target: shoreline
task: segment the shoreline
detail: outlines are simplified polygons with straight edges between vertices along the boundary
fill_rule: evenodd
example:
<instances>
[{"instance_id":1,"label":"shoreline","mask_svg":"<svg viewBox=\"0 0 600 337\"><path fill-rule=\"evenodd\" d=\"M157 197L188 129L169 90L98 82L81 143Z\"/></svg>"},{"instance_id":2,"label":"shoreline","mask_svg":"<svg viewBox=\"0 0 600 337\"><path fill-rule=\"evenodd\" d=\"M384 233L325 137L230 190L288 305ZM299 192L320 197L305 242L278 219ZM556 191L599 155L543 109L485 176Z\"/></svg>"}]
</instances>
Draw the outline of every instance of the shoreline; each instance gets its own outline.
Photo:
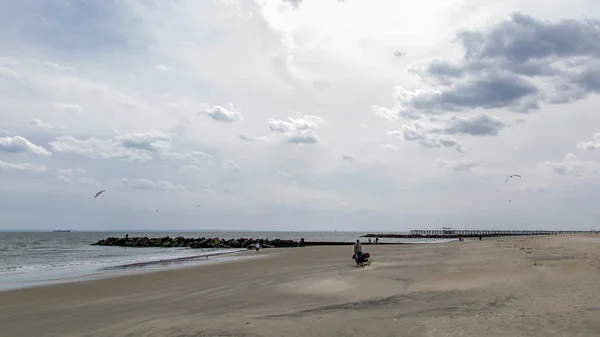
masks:
<instances>
[{"instance_id":1,"label":"shoreline","mask_svg":"<svg viewBox=\"0 0 600 337\"><path fill-rule=\"evenodd\" d=\"M0 293L32 288L47 287L51 287L57 285L108 279L124 276L130 276L143 275L157 272L191 268L248 260L261 257L259 256L243 256L248 253L245 249L244 250L231 251L211 253L184 257L178 257L166 259L127 264L97 268L91 268L78 274L70 273L72 269L60 270L65 274L48 278L21 281L17 280L0 284ZM219 257L215 259L208 260L209 257ZM49 272L58 272L54 270Z\"/></svg>"}]
</instances>

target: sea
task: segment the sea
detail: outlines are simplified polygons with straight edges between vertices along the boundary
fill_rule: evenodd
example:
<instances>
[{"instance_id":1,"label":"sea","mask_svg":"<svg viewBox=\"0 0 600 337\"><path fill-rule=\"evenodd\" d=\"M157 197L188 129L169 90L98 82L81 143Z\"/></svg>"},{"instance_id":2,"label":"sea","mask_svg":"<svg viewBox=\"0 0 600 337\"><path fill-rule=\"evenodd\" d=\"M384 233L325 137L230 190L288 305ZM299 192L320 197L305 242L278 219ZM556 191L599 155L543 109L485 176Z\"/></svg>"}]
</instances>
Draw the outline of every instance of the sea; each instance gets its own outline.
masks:
<instances>
[{"instance_id":1,"label":"sea","mask_svg":"<svg viewBox=\"0 0 600 337\"><path fill-rule=\"evenodd\" d=\"M82 231L60 232L19 232L5 231L0 233L0 291L36 286L68 282L169 269L228 262L243 259L257 258L259 255L233 254L245 249L201 249L179 248L149 248L92 246L91 244L108 237L124 237L127 233L131 237L218 237L222 239L241 238L268 239L287 239L311 241L352 242L358 239L366 242L368 238L361 238L362 232L244 232L240 231L228 232L221 231L199 232L160 232L156 231L134 232L86 232ZM380 238L380 242L398 242L420 244L428 244L448 242L457 239L404 239Z\"/></svg>"}]
</instances>

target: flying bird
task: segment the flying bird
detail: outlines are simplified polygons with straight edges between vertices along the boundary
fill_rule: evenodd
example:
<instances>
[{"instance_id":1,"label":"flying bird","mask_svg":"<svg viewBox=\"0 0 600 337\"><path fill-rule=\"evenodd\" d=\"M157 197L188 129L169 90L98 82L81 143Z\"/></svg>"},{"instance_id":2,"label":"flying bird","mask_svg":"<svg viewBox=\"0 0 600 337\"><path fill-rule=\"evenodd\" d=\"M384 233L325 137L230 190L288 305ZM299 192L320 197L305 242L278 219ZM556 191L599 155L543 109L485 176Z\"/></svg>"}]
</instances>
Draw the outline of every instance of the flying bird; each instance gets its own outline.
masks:
<instances>
[{"instance_id":1,"label":"flying bird","mask_svg":"<svg viewBox=\"0 0 600 337\"><path fill-rule=\"evenodd\" d=\"M513 174L515 175L511 175L506 178L505 183L511 178L516 177L522 178L521 177L521 176L517 174Z\"/></svg>"},{"instance_id":2,"label":"flying bird","mask_svg":"<svg viewBox=\"0 0 600 337\"><path fill-rule=\"evenodd\" d=\"M98 197L99 195L106 191L107 190L102 190L98 192L97 193L94 198Z\"/></svg>"},{"instance_id":3,"label":"flying bird","mask_svg":"<svg viewBox=\"0 0 600 337\"><path fill-rule=\"evenodd\" d=\"M199 207L201 205L199 204L195 207Z\"/></svg>"}]
</instances>

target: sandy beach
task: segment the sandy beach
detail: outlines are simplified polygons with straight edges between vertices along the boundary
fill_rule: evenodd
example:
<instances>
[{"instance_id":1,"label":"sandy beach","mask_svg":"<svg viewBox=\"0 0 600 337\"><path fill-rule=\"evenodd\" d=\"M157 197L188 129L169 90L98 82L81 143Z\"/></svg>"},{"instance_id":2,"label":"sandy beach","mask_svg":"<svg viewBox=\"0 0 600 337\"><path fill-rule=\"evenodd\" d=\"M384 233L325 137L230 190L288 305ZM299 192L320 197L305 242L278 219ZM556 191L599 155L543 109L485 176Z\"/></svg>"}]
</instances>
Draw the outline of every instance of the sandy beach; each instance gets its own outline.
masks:
<instances>
[{"instance_id":1,"label":"sandy beach","mask_svg":"<svg viewBox=\"0 0 600 337\"><path fill-rule=\"evenodd\" d=\"M264 250L259 259L74 283L0 292L0 336L281 336L600 336L600 236L509 237L442 244L420 244L389 246L363 246L374 258L371 267L353 268L352 247L313 247Z\"/></svg>"}]
</instances>

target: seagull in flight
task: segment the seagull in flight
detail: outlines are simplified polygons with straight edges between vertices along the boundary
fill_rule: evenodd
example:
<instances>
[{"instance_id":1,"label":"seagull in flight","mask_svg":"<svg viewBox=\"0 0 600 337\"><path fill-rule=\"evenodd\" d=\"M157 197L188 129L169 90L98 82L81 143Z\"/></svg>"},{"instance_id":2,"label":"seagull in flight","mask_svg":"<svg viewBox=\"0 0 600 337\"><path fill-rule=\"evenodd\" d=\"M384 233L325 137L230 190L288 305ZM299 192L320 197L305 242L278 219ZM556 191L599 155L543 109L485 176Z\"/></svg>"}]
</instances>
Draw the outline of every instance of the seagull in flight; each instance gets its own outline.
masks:
<instances>
[{"instance_id":1,"label":"seagull in flight","mask_svg":"<svg viewBox=\"0 0 600 337\"><path fill-rule=\"evenodd\" d=\"M199 207L201 205L199 204L195 207Z\"/></svg>"},{"instance_id":2,"label":"seagull in flight","mask_svg":"<svg viewBox=\"0 0 600 337\"><path fill-rule=\"evenodd\" d=\"M513 175L508 176L505 181L505 184L510 178L517 177L521 178L521 176L517 174L513 174Z\"/></svg>"},{"instance_id":3,"label":"seagull in flight","mask_svg":"<svg viewBox=\"0 0 600 337\"><path fill-rule=\"evenodd\" d=\"M98 192L97 193L94 198L98 197L99 195L106 191L107 190L102 190Z\"/></svg>"}]
</instances>

